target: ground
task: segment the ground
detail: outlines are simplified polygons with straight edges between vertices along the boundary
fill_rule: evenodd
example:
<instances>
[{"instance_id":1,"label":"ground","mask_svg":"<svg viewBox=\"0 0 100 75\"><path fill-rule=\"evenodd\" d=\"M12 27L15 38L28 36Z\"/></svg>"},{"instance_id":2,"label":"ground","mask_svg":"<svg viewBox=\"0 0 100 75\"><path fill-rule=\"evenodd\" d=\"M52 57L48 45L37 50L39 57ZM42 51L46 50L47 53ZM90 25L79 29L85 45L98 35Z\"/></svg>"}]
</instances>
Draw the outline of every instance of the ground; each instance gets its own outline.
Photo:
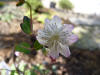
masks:
<instances>
[{"instance_id":1,"label":"ground","mask_svg":"<svg viewBox=\"0 0 100 75\"><path fill-rule=\"evenodd\" d=\"M50 58L46 56L43 55L41 51L40 50L34 58L34 53L32 56L28 55L22 55L22 58L24 60L27 62L27 61L34 64L38 63L43 64L47 67L46 68L50 69L51 72L50 75L100 75L100 50L95 50L91 51L87 49L83 49L75 48L71 46L70 45L71 55L71 56L67 58L64 57L60 55L60 56L56 61L55 63L51 62ZM19 43L23 41L25 41L30 42L29 38L30 37L26 35L21 31L19 23L23 20L18 20L18 19L16 20L12 20L9 24L8 22L0 21L0 30L1 28L0 33L0 61L4 60L8 57L9 57L11 52L12 52L14 45L15 44ZM35 22L35 19L34 21L35 29L38 29L42 27L40 23ZM56 71L55 73L52 69L52 66L55 66L56 67ZM7 63L10 65L12 62ZM20 58L21 56L17 57Z\"/></svg>"}]
</instances>

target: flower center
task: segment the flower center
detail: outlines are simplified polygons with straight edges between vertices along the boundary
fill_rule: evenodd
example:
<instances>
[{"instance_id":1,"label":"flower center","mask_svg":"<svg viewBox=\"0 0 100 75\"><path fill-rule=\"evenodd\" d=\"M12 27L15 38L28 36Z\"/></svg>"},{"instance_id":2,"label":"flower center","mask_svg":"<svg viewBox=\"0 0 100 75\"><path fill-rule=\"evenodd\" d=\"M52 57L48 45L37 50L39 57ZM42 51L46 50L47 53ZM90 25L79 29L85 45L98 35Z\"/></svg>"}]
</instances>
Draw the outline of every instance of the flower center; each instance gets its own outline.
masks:
<instances>
[{"instance_id":1,"label":"flower center","mask_svg":"<svg viewBox=\"0 0 100 75\"><path fill-rule=\"evenodd\" d=\"M51 38L51 40L58 40L59 39L59 35L55 34L57 35L53 35Z\"/></svg>"}]
</instances>

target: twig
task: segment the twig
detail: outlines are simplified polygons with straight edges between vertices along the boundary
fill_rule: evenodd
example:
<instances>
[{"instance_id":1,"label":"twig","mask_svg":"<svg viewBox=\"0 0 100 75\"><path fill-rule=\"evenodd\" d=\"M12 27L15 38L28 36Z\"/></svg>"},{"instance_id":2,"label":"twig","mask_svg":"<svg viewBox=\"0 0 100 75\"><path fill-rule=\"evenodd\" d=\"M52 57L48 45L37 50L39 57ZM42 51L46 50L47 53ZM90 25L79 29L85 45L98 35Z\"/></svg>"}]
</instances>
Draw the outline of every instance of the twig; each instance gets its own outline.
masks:
<instances>
[{"instance_id":1,"label":"twig","mask_svg":"<svg viewBox=\"0 0 100 75\"><path fill-rule=\"evenodd\" d=\"M13 61L15 68L18 74L19 75L20 75L20 73L21 71L17 68L15 64L16 60L14 56L15 52L15 45L12 52Z\"/></svg>"}]
</instances>

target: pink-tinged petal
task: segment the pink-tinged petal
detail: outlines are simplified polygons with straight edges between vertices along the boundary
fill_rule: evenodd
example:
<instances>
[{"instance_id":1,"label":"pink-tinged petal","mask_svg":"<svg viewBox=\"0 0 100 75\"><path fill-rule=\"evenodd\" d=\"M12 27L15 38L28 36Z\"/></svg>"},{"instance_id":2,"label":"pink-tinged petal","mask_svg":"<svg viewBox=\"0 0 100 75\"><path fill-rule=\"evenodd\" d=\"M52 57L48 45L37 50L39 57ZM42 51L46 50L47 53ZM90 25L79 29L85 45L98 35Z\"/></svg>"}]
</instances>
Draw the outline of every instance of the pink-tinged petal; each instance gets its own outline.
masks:
<instances>
[{"instance_id":1,"label":"pink-tinged petal","mask_svg":"<svg viewBox=\"0 0 100 75\"><path fill-rule=\"evenodd\" d=\"M70 24L64 24L64 30L67 31L72 32L72 31L74 28L74 26Z\"/></svg>"},{"instance_id":2,"label":"pink-tinged petal","mask_svg":"<svg viewBox=\"0 0 100 75\"><path fill-rule=\"evenodd\" d=\"M73 44L74 43L78 40L78 36L74 34L73 34L68 38L69 40L69 45Z\"/></svg>"},{"instance_id":3,"label":"pink-tinged petal","mask_svg":"<svg viewBox=\"0 0 100 75\"><path fill-rule=\"evenodd\" d=\"M48 55L53 59L55 59L59 57L59 52L56 50L50 50Z\"/></svg>"},{"instance_id":4,"label":"pink-tinged petal","mask_svg":"<svg viewBox=\"0 0 100 75\"><path fill-rule=\"evenodd\" d=\"M50 22L50 20L49 19L45 19L45 24L49 24Z\"/></svg>"},{"instance_id":5,"label":"pink-tinged petal","mask_svg":"<svg viewBox=\"0 0 100 75\"><path fill-rule=\"evenodd\" d=\"M45 25L44 30L52 31L51 25L50 22L52 22L48 19L45 19Z\"/></svg>"},{"instance_id":6,"label":"pink-tinged petal","mask_svg":"<svg viewBox=\"0 0 100 75\"><path fill-rule=\"evenodd\" d=\"M17 56L21 55L20 54L20 52L16 51L15 54Z\"/></svg>"},{"instance_id":7,"label":"pink-tinged petal","mask_svg":"<svg viewBox=\"0 0 100 75\"><path fill-rule=\"evenodd\" d=\"M61 48L60 52L63 56L67 57L71 56L69 55L71 54L68 46L60 44Z\"/></svg>"},{"instance_id":8,"label":"pink-tinged petal","mask_svg":"<svg viewBox=\"0 0 100 75\"><path fill-rule=\"evenodd\" d=\"M54 16L52 20L51 21L52 25L53 24L57 23L55 24L61 24L61 20L58 16Z\"/></svg>"},{"instance_id":9,"label":"pink-tinged petal","mask_svg":"<svg viewBox=\"0 0 100 75\"><path fill-rule=\"evenodd\" d=\"M57 16L55 15L53 18L53 20L60 22L61 22L61 19Z\"/></svg>"}]
</instances>

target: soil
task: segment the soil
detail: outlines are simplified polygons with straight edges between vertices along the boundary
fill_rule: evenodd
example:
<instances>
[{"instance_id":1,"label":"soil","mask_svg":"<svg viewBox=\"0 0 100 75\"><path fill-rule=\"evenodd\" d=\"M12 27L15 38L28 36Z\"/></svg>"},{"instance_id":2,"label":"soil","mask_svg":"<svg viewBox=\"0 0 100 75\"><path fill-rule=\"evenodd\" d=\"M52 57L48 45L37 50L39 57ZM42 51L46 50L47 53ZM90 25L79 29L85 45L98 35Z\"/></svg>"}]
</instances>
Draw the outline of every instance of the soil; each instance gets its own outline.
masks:
<instances>
[{"instance_id":1,"label":"soil","mask_svg":"<svg viewBox=\"0 0 100 75\"><path fill-rule=\"evenodd\" d=\"M50 75L100 75L100 50L95 50L91 51L87 50L77 49L70 47L71 52L71 56L67 58L64 57L60 55L60 56L56 61L55 63L51 62L50 58L46 56L43 55L41 51L40 50L34 58L33 56L35 55L29 56L31 55L25 56L22 57L22 58L29 62L29 57L30 59L30 63L36 64L38 63L43 64L45 63L46 68L50 69L51 71ZM29 39L28 41L29 37L30 36L25 35L20 29L21 28L18 28L18 32L12 32L8 34L3 34L5 33L1 34L0 32L0 61L4 60L5 59L10 56L11 51L12 52L14 45L15 44L19 43L23 41L31 42L30 41ZM36 22L36 23L34 22L36 26L33 27L36 29L36 30L42 27L41 24ZM56 66L56 72L52 70L52 66ZM12 28L12 29L10 28L10 30L14 31L16 30ZM19 24L20 20L19 22L17 21L18 23L16 24ZM2 26L3 24L5 22L2 22ZM10 24L13 25L13 23ZM1 24L1 20L0 23ZM21 57L20 55L19 57ZM0 26L1 28L1 25Z\"/></svg>"}]
</instances>

